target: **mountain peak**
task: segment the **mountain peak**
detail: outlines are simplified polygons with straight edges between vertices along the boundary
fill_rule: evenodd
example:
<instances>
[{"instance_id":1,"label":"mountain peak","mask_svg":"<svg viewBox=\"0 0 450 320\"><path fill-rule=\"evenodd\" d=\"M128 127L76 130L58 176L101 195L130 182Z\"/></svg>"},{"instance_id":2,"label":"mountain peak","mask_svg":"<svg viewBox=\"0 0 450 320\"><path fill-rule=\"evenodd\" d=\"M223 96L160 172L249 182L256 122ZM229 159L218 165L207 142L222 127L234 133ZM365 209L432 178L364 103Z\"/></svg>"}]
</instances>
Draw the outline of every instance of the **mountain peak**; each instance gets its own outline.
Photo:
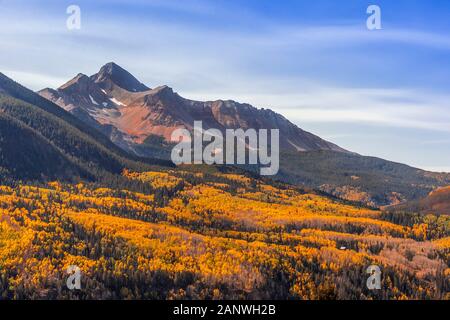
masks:
<instances>
[{"instance_id":1,"label":"mountain peak","mask_svg":"<svg viewBox=\"0 0 450 320\"><path fill-rule=\"evenodd\" d=\"M90 79L87 75L80 73L78 73L75 77L59 87L59 89L63 90L73 86L73 85L77 85L85 87L89 84L90 80Z\"/></svg>"},{"instance_id":2,"label":"mountain peak","mask_svg":"<svg viewBox=\"0 0 450 320\"><path fill-rule=\"evenodd\" d=\"M115 63L114 62L110 62L108 63L107 63L100 68L99 74L106 74L111 75L121 73L128 73L126 70Z\"/></svg>"},{"instance_id":3,"label":"mountain peak","mask_svg":"<svg viewBox=\"0 0 450 320\"><path fill-rule=\"evenodd\" d=\"M121 88L131 92L140 92L149 90L149 88L136 79L133 75L123 68L113 62L109 62L102 67L98 73L92 76L90 78L101 85L109 86L113 84Z\"/></svg>"},{"instance_id":4,"label":"mountain peak","mask_svg":"<svg viewBox=\"0 0 450 320\"><path fill-rule=\"evenodd\" d=\"M163 85L153 89L152 92L154 92L156 94L163 94L167 93L168 94L172 94L174 93L172 88L166 85Z\"/></svg>"}]
</instances>

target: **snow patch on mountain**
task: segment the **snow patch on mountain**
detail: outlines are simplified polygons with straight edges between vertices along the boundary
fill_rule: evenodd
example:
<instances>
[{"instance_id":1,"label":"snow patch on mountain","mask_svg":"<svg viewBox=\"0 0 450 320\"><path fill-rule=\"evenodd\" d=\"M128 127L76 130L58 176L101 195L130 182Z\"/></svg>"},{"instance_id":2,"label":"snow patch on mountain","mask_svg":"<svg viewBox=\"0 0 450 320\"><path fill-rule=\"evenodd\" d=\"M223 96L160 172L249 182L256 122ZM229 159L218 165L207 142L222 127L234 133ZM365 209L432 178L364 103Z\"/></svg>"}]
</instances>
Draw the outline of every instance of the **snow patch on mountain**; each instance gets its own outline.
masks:
<instances>
[{"instance_id":1,"label":"snow patch on mountain","mask_svg":"<svg viewBox=\"0 0 450 320\"><path fill-rule=\"evenodd\" d=\"M122 106L127 106L122 102L120 101L115 98L110 98L109 100L113 102L114 104Z\"/></svg>"},{"instance_id":2,"label":"snow patch on mountain","mask_svg":"<svg viewBox=\"0 0 450 320\"><path fill-rule=\"evenodd\" d=\"M89 97L91 101L94 105L99 105L93 98L90 94Z\"/></svg>"}]
</instances>

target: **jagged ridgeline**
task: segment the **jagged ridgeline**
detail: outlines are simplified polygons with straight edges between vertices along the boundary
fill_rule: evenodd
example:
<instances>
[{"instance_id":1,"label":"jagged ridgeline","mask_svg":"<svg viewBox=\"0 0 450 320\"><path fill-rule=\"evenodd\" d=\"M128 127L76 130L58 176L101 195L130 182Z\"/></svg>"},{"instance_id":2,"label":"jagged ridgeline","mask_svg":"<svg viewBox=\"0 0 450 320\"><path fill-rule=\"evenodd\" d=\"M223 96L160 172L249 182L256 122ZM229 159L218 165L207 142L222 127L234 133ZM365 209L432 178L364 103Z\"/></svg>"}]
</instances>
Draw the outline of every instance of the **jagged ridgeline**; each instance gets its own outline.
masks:
<instances>
[{"instance_id":1,"label":"jagged ridgeline","mask_svg":"<svg viewBox=\"0 0 450 320\"><path fill-rule=\"evenodd\" d=\"M3 179L41 180L54 179L63 179L70 180L78 178L84 178L94 180L101 176L109 174L120 174L124 168L133 168L137 170L147 169L154 165L162 165L171 166L170 162L150 159L144 159L128 154L114 144L105 136L94 128L87 125L58 106L29 90L0 73L0 171Z\"/></svg>"}]
</instances>

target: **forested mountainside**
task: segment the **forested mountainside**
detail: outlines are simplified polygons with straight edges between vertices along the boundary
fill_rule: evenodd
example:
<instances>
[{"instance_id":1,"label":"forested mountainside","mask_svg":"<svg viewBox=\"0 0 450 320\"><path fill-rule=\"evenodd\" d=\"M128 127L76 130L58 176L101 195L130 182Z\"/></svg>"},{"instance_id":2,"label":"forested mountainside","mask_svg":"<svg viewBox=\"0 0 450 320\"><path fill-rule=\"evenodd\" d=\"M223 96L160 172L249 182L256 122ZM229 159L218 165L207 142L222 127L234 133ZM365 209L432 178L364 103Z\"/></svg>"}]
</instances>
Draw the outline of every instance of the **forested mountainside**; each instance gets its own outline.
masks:
<instances>
[{"instance_id":1,"label":"forested mountainside","mask_svg":"<svg viewBox=\"0 0 450 320\"><path fill-rule=\"evenodd\" d=\"M400 214L405 212L408 213L429 214L446 215L450 215L450 187L444 187L433 191L425 197L420 199L411 201L397 205L391 206L384 208L385 211L400 215Z\"/></svg>"},{"instance_id":2,"label":"forested mountainside","mask_svg":"<svg viewBox=\"0 0 450 320\"><path fill-rule=\"evenodd\" d=\"M450 224L449 217L405 215L397 222L397 217L376 210L353 206L320 195L312 191L236 173L220 171L213 167L185 167L174 170L167 169L140 173L126 170L121 174L124 179L137 182L132 191L128 187L113 188L97 183L70 184L55 182L33 186L0 186L0 294L3 299L245 299L450 299ZM371 291L366 288L366 269L373 264L380 266L382 273L382 290ZM76 264L82 271L82 290L71 291L66 288L67 267Z\"/></svg>"},{"instance_id":3,"label":"forested mountainside","mask_svg":"<svg viewBox=\"0 0 450 320\"><path fill-rule=\"evenodd\" d=\"M56 179L60 177L72 177L89 178L89 174L83 170L57 149L54 145L50 143L36 131L17 120L7 115L0 112L0 176L4 179L23 179L38 180L44 177L51 179Z\"/></svg>"},{"instance_id":4,"label":"forested mountainside","mask_svg":"<svg viewBox=\"0 0 450 320\"><path fill-rule=\"evenodd\" d=\"M429 172L398 163L393 162L378 158L363 156L355 154L327 151L313 151L300 153L281 153L280 158L280 170L278 178L285 182L304 185L318 189L344 199L363 203L375 207L398 204L404 202L422 198L437 188L450 185L450 174Z\"/></svg>"},{"instance_id":5,"label":"forested mountainside","mask_svg":"<svg viewBox=\"0 0 450 320\"><path fill-rule=\"evenodd\" d=\"M55 104L23 86L1 73L0 74L0 94L5 95L20 100L36 107L64 121L69 125L74 127L79 130L84 134L94 139L112 151L119 153L125 154L121 149L117 147L106 137L93 128L64 110Z\"/></svg>"}]
</instances>

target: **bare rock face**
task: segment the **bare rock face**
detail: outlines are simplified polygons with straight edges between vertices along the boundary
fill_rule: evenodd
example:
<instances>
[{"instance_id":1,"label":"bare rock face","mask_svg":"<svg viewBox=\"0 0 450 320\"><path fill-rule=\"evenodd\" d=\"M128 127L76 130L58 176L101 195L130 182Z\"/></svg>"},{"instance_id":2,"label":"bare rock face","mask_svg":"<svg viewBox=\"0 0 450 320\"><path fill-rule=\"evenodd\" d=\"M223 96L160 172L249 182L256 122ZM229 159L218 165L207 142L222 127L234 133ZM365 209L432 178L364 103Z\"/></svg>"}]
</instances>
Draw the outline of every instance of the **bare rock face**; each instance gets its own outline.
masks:
<instances>
[{"instance_id":1,"label":"bare rock face","mask_svg":"<svg viewBox=\"0 0 450 320\"><path fill-rule=\"evenodd\" d=\"M103 66L98 73L90 77L96 83L100 85L103 89L107 89L111 90L116 86L130 92L142 92L150 89L140 82L131 74L127 71L116 64L111 62Z\"/></svg>"},{"instance_id":2,"label":"bare rock face","mask_svg":"<svg viewBox=\"0 0 450 320\"><path fill-rule=\"evenodd\" d=\"M258 109L248 104L243 104L230 100L209 101L205 102L186 99L177 94L169 86L161 86L154 89L148 88L127 71L114 63L109 63L101 68L99 72L89 77L85 75L80 74L57 89L42 89L39 94L55 103L108 135L116 144L129 151L136 151L133 146L141 144L151 135L157 135L169 140L172 132L179 128L192 129L194 121L203 121L204 129L215 128L223 131L228 128L257 129L280 129L280 150L291 151L329 150L347 152L342 148L301 129L279 114L267 109Z\"/></svg>"}]
</instances>

